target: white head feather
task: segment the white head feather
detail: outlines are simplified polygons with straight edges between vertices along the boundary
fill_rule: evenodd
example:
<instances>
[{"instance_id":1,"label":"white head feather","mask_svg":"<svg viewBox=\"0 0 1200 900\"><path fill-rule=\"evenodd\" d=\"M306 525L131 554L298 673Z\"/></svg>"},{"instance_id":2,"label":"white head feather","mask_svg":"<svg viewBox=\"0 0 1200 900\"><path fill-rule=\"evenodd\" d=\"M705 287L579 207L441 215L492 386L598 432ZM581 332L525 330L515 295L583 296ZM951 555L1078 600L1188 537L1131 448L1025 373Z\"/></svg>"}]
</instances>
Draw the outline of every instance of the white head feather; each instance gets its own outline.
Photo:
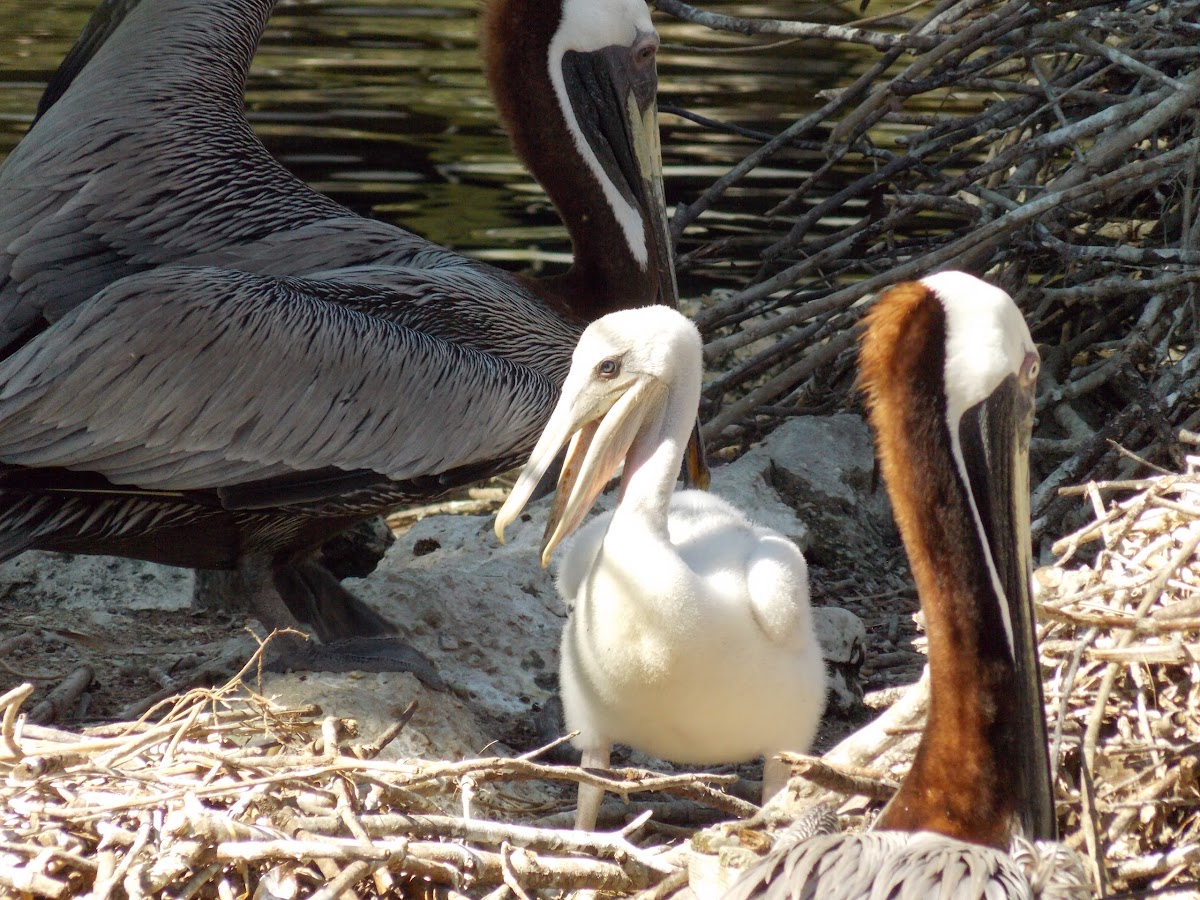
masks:
<instances>
[{"instance_id":1,"label":"white head feather","mask_svg":"<svg viewBox=\"0 0 1200 900\"><path fill-rule=\"evenodd\" d=\"M936 295L945 311L947 320L945 379L947 398L947 417L953 432L965 411L990 396L1005 377L1019 372L1027 354L1037 352L1028 328L1018 308L1006 292L971 275L950 270L926 277L920 281Z\"/></svg>"}]
</instances>

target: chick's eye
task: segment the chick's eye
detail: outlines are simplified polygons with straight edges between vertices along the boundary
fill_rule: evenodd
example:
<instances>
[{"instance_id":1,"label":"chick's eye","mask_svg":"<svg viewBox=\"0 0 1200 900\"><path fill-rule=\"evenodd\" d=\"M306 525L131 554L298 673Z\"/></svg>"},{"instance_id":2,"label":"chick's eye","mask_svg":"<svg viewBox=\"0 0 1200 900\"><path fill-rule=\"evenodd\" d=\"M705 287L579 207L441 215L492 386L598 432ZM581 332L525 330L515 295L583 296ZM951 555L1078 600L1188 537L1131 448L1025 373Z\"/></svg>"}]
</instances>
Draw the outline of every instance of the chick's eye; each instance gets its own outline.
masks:
<instances>
[{"instance_id":1,"label":"chick's eye","mask_svg":"<svg viewBox=\"0 0 1200 900\"><path fill-rule=\"evenodd\" d=\"M613 358L606 358L597 365L596 371L599 376L607 379L615 377L619 373L620 367L618 361Z\"/></svg>"}]
</instances>

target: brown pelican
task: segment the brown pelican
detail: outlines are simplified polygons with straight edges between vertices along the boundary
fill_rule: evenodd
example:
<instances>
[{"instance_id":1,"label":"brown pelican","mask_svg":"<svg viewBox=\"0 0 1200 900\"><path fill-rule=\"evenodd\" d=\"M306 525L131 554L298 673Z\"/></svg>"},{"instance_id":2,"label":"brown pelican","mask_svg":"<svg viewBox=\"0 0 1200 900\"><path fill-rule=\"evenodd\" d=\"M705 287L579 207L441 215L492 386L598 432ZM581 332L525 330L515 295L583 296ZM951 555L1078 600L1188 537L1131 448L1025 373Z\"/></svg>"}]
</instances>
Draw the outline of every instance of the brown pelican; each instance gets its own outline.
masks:
<instances>
[{"instance_id":1,"label":"brown pelican","mask_svg":"<svg viewBox=\"0 0 1200 900\"><path fill-rule=\"evenodd\" d=\"M558 405L494 524L498 538L518 515L565 443L571 443L543 540L542 563L546 566L555 548L576 529L620 463L625 462L618 507L583 527L565 553L558 575L558 590L573 608L561 642L560 684L566 722L583 754L583 766L608 767L611 742L620 741L657 756L687 763L735 762L765 754L764 796L769 796L786 784L787 768L773 756L779 750L805 751L814 737L825 703L825 672L811 617L805 559L783 535L753 524L731 504L703 491L672 492L702 388L701 338L693 325L678 312L659 306L610 313L589 326L579 341ZM602 791L581 784L576 826L594 828Z\"/></svg>"},{"instance_id":2,"label":"brown pelican","mask_svg":"<svg viewBox=\"0 0 1200 900\"><path fill-rule=\"evenodd\" d=\"M663 202L655 107L657 38L643 0L492 0L484 18L486 71L515 148L562 212L575 248L574 266L566 274L538 282L454 254L393 225L359 217L303 184L272 159L249 127L242 106L247 71L274 0L105 0L48 88L35 125L0 168L0 560L31 548L120 555L197 568L236 569L248 577L256 611L273 624L294 622L279 595L324 638L388 627L308 560L312 550L353 522L512 467L529 451L552 408L582 324L611 308L677 300Z\"/></svg>"},{"instance_id":3,"label":"brown pelican","mask_svg":"<svg viewBox=\"0 0 1200 900\"><path fill-rule=\"evenodd\" d=\"M910 772L869 833L825 835L781 844L739 878L726 898L926 898L1089 897L1081 862L1069 850L1049 846L1050 867L1026 839L1053 839L1055 820L1030 594L1028 447L1039 358L1025 322L1008 294L971 276L948 271L895 287L880 297L867 316L860 357L860 376L884 478L926 616L931 693L928 721Z\"/></svg>"}]
</instances>

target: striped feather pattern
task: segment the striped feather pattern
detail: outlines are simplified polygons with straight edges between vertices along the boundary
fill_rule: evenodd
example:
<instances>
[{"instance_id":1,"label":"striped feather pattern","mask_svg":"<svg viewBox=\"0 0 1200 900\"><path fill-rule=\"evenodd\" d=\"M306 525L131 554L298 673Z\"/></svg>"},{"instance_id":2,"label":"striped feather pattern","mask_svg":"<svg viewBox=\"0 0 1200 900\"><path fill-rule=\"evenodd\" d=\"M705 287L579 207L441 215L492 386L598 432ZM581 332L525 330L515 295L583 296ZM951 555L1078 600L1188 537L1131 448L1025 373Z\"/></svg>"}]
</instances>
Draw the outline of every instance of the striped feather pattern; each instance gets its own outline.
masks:
<instances>
[{"instance_id":1,"label":"striped feather pattern","mask_svg":"<svg viewBox=\"0 0 1200 900\"><path fill-rule=\"evenodd\" d=\"M9 465L97 472L114 483L154 490L190 490L221 487L330 467L345 471L368 470L399 481L522 453L532 445L558 393L551 379L531 367L322 298L322 281L281 280L210 268L167 267L120 281L66 316L0 364L0 461Z\"/></svg>"},{"instance_id":2,"label":"striped feather pattern","mask_svg":"<svg viewBox=\"0 0 1200 900\"><path fill-rule=\"evenodd\" d=\"M305 185L272 158L252 132L243 112L244 79L274 0L142 0L86 61L83 70L0 166L0 352L59 317L116 279L157 266L184 263L283 275L370 263L419 267L467 261L396 226L360 217ZM106 22L90 24L103 32Z\"/></svg>"},{"instance_id":3,"label":"striped feather pattern","mask_svg":"<svg viewBox=\"0 0 1200 900\"><path fill-rule=\"evenodd\" d=\"M244 118L243 95L249 66L275 0L104 0L52 82L33 128L0 167L0 560L31 547L129 555L186 565L234 566L243 553L302 553L355 520L510 469L527 455L556 400L579 330L551 312L523 280L446 250L391 224L365 219L309 188L271 158Z\"/></svg>"},{"instance_id":4,"label":"striped feather pattern","mask_svg":"<svg viewBox=\"0 0 1200 900\"><path fill-rule=\"evenodd\" d=\"M533 445L553 404L579 330L481 268L443 265L426 269L382 266L329 272L316 279L276 278L208 267L165 267L125 278L78 306L0 364L0 560L32 547L120 553L188 565L234 565L241 554L285 555L310 547L348 522L442 493L518 465ZM21 486L27 473L65 470L103 475L108 486L98 491L91 480L45 491L45 478L31 489ZM162 533L197 534L194 550Z\"/></svg>"},{"instance_id":5,"label":"striped feather pattern","mask_svg":"<svg viewBox=\"0 0 1200 900\"><path fill-rule=\"evenodd\" d=\"M725 900L749 900L752 896L769 900L1018 900L1063 900L1089 897L1083 872L1060 872L1058 880L1035 893L1025 870L1007 854L993 848L962 842L929 832L874 831L861 833L820 835L789 844L785 842L743 874L725 896Z\"/></svg>"}]
</instances>

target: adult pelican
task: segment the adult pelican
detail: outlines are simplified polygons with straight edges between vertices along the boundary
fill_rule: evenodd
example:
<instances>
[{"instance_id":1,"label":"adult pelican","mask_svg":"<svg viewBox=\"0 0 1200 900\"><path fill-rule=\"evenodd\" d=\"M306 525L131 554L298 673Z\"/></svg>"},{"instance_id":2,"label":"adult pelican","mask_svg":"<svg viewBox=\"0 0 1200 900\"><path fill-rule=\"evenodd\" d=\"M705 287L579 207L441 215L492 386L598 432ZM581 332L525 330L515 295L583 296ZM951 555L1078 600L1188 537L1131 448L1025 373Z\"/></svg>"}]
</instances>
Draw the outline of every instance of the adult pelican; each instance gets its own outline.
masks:
<instances>
[{"instance_id":1,"label":"adult pelican","mask_svg":"<svg viewBox=\"0 0 1200 900\"><path fill-rule=\"evenodd\" d=\"M553 406L581 326L603 312L630 304L677 302L662 192L655 107L657 38L643 0L492 0L483 26L487 77L516 149L562 213L574 244L574 266L562 276L535 281L465 258L392 225L358 216L303 184L270 157L243 113L245 77L274 0L105 0L49 86L35 124L0 169L0 560L30 548L120 555L197 568L235 569L247 577L256 612L273 625L309 620L323 639L388 627L309 560L313 549L354 522L509 468L528 453Z\"/></svg>"},{"instance_id":2,"label":"adult pelican","mask_svg":"<svg viewBox=\"0 0 1200 900\"><path fill-rule=\"evenodd\" d=\"M825 672L811 617L806 564L799 550L785 536L753 524L731 504L704 491L673 491L699 399L702 378L701 339L694 326L678 312L659 306L610 313L590 325L581 337L556 410L494 523L498 538L518 515L564 445L571 442L541 550L545 566L557 546L577 528L620 463L624 462L620 499L614 511L587 524L567 549L558 576L558 590L572 608L561 642L560 683L567 729L575 732L584 767L607 767L614 741L678 762L703 764L742 761L765 753L764 798L785 786L788 768L774 756L780 750L806 751L814 737L825 703ZM602 797L601 789L580 785L576 827L593 829Z\"/></svg>"},{"instance_id":3,"label":"adult pelican","mask_svg":"<svg viewBox=\"0 0 1200 900\"><path fill-rule=\"evenodd\" d=\"M1036 847L1026 839L1053 839L1056 827L1030 589L1028 447L1039 358L1024 320L1008 294L967 274L946 272L894 287L879 298L867 316L860 352L860 377L883 475L925 613L931 690L928 720L910 772L869 833L823 835L779 846L739 878L725 898L810 898L1010 898L1090 896L1080 860L1064 847Z\"/></svg>"}]
</instances>

